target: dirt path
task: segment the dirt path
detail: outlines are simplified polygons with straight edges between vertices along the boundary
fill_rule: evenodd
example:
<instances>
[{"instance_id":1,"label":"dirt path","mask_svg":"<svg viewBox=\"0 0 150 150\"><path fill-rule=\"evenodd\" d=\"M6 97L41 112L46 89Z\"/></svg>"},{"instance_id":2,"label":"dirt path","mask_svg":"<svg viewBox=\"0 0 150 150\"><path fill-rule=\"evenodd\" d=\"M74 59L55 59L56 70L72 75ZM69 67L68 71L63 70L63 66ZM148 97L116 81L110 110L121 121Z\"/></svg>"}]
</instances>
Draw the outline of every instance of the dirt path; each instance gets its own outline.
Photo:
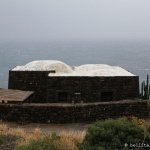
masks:
<instances>
[{"instance_id":1,"label":"dirt path","mask_svg":"<svg viewBox=\"0 0 150 150\"><path fill-rule=\"evenodd\" d=\"M150 125L150 118L147 118L146 120L145 118L146 124Z\"/></svg>"},{"instance_id":2,"label":"dirt path","mask_svg":"<svg viewBox=\"0 0 150 150\"><path fill-rule=\"evenodd\" d=\"M46 124L32 123L24 125L19 124L14 122L2 122L8 126L8 128L20 128L28 132L33 132L35 128L40 128L42 132L42 133L47 134L53 132L59 132L63 131L70 132L76 132L83 131L87 130L87 129L90 124L79 123L65 124ZM146 118L148 119L145 119L147 124L150 125L150 118Z\"/></svg>"},{"instance_id":3,"label":"dirt path","mask_svg":"<svg viewBox=\"0 0 150 150\"><path fill-rule=\"evenodd\" d=\"M13 122L2 122L8 126L8 128L20 128L28 132L33 132L35 128L40 128L42 132L42 133L47 134L53 132L59 132L63 131L70 132L75 131L73 132L85 131L88 127L90 125L81 123L79 124L80 123L64 124L46 124L32 123L24 125L21 125L17 123Z\"/></svg>"}]
</instances>

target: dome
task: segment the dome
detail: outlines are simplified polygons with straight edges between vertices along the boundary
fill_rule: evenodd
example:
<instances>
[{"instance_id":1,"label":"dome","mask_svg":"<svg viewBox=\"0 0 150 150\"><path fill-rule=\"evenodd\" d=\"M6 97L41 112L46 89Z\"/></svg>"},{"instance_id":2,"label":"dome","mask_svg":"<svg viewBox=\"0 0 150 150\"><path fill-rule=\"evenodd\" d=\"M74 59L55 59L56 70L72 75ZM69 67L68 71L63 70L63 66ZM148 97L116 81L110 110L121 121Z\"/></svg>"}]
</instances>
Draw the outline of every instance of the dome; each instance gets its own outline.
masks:
<instances>
[{"instance_id":1,"label":"dome","mask_svg":"<svg viewBox=\"0 0 150 150\"><path fill-rule=\"evenodd\" d=\"M29 63L24 66L19 67L14 70L29 71L50 71L55 70L56 72L57 74L57 72L66 73L71 73L72 71L71 67L60 61L50 60L41 60L37 61L33 61Z\"/></svg>"},{"instance_id":2,"label":"dome","mask_svg":"<svg viewBox=\"0 0 150 150\"><path fill-rule=\"evenodd\" d=\"M79 72L77 71L82 72L86 72L84 71L89 72L94 71L100 69L108 69L112 68L108 65L102 64L85 64L87 65L82 65L78 67L76 67L76 71Z\"/></svg>"},{"instance_id":3,"label":"dome","mask_svg":"<svg viewBox=\"0 0 150 150\"><path fill-rule=\"evenodd\" d=\"M109 67L111 68L107 68L103 69L105 68L101 69L98 69L92 72L91 75L92 76L135 76L133 74L127 71L126 70L119 67Z\"/></svg>"},{"instance_id":4,"label":"dome","mask_svg":"<svg viewBox=\"0 0 150 150\"><path fill-rule=\"evenodd\" d=\"M95 76L135 76L135 75L120 67L106 65L104 64L90 64L82 65L78 67L71 67L64 63L60 61L54 60L36 60L38 61L33 61L23 66L17 66L13 69L11 70L16 71L55 71L55 73L49 73L48 77L49 76L92 76L90 77Z\"/></svg>"}]
</instances>

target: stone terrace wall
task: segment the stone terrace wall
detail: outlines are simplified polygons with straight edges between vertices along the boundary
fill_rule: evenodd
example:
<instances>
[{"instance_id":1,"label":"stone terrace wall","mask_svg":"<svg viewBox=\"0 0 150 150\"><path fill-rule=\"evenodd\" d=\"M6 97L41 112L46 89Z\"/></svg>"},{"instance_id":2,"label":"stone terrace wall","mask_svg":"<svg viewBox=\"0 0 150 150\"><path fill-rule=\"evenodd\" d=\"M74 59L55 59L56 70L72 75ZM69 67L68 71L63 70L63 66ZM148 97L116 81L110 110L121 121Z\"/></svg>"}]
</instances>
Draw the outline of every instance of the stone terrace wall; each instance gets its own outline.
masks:
<instances>
[{"instance_id":1,"label":"stone terrace wall","mask_svg":"<svg viewBox=\"0 0 150 150\"><path fill-rule=\"evenodd\" d=\"M124 77L63 77L65 76L61 77L52 76L48 77L47 86L47 102L59 102L58 97L58 93L62 91L67 92L69 101L67 102L70 102L75 99L75 97L74 93L81 93L81 100L85 102L100 102L101 100L101 93L104 92L111 92L113 93L112 100L116 100L131 99L139 98L139 78L138 76Z\"/></svg>"},{"instance_id":2,"label":"stone terrace wall","mask_svg":"<svg viewBox=\"0 0 150 150\"><path fill-rule=\"evenodd\" d=\"M142 100L138 100L134 101L124 100L125 101L111 102L92 103L84 104L53 104L24 104L20 105L14 104L0 104L0 119L4 120L5 121L12 121L25 123L29 122L44 123L81 123L79 122L89 123L98 120L110 118L115 118L123 116L129 116L133 115L142 118L148 117L148 108L147 101Z\"/></svg>"},{"instance_id":3,"label":"stone terrace wall","mask_svg":"<svg viewBox=\"0 0 150 150\"><path fill-rule=\"evenodd\" d=\"M51 71L9 71L9 83L8 88L11 89L15 89L27 91L34 91L34 102L46 102L46 98L47 82L47 77L50 72Z\"/></svg>"}]
</instances>

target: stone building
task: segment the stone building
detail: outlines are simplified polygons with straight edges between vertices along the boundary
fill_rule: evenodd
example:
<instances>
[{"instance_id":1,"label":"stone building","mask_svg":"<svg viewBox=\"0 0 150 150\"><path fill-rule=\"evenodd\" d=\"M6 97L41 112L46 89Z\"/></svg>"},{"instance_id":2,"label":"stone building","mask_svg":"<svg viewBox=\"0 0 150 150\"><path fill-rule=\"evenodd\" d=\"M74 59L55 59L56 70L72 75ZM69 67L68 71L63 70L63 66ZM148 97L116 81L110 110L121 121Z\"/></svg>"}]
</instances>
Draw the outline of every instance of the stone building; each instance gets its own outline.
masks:
<instances>
[{"instance_id":1,"label":"stone building","mask_svg":"<svg viewBox=\"0 0 150 150\"><path fill-rule=\"evenodd\" d=\"M135 75L120 67L101 64L89 64L83 65L76 67L75 66L71 67L64 63L59 61L43 60L39 61L34 61L27 64L23 66L17 66L9 71L9 89L14 89L28 91L34 91L34 102L41 103L76 103L97 102L112 101L116 101L128 99L135 99L139 97L139 77Z\"/></svg>"}]
</instances>

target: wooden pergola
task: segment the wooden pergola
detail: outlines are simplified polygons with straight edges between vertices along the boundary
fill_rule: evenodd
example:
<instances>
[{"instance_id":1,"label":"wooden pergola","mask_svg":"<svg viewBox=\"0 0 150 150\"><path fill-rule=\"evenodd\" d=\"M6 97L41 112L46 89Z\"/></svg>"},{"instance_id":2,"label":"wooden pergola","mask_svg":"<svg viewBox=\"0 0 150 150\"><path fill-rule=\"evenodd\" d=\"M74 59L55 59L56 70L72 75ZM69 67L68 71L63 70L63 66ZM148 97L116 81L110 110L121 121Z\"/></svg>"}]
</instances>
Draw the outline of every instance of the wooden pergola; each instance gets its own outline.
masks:
<instances>
[{"instance_id":1,"label":"wooden pergola","mask_svg":"<svg viewBox=\"0 0 150 150\"><path fill-rule=\"evenodd\" d=\"M28 99L34 92L32 91L23 91L19 90L7 89L0 89L0 101L3 102L22 102Z\"/></svg>"}]
</instances>

